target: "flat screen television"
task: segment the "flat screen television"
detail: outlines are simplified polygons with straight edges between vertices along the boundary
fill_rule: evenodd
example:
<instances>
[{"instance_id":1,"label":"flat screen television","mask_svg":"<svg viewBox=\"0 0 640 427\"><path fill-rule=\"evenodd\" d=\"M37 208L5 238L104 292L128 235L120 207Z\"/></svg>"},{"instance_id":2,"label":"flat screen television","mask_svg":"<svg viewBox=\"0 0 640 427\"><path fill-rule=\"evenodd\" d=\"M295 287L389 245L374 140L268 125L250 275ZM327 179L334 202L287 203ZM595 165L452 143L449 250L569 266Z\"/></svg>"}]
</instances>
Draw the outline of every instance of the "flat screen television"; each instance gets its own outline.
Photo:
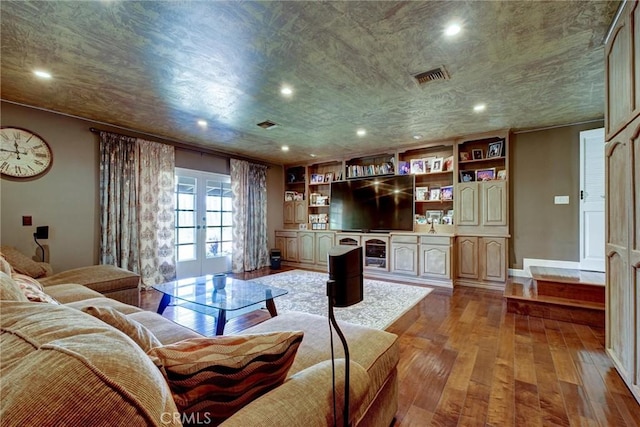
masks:
<instances>
[{"instance_id":1,"label":"flat screen television","mask_svg":"<svg viewBox=\"0 0 640 427\"><path fill-rule=\"evenodd\" d=\"M332 182L331 187L329 221L331 230L371 232L402 231L413 231L414 217L414 175L395 175L393 176L374 177Z\"/></svg>"}]
</instances>

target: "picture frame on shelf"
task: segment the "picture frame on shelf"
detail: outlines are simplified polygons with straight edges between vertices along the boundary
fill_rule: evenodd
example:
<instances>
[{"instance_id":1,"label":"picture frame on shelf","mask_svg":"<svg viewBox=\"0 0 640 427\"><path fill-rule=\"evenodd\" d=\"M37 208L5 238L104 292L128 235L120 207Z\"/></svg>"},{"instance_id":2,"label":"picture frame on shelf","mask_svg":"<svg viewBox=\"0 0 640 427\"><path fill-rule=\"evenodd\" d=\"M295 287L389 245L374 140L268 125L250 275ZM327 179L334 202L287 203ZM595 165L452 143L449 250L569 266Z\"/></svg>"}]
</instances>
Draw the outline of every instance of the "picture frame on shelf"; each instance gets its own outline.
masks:
<instances>
[{"instance_id":1,"label":"picture frame on shelf","mask_svg":"<svg viewBox=\"0 0 640 427\"><path fill-rule=\"evenodd\" d=\"M324 174L311 174L311 183L316 184L323 183L324 181Z\"/></svg>"},{"instance_id":2,"label":"picture frame on shelf","mask_svg":"<svg viewBox=\"0 0 640 427\"><path fill-rule=\"evenodd\" d=\"M449 201L453 200L453 185L447 185L449 186L445 186L441 187L441 192L440 194L441 200L445 201Z\"/></svg>"},{"instance_id":3,"label":"picture frame on shelf","mask_svg":"<svg viewBox=\"0 0 640 427\"><path fill-rule=\"evenodd\" d=\"M409 162L405 161L399 161L398 164L398 173L401 175L406 175L411 173L411 166Z\"/></svg>"},{"instance_id":4,"label":"picture frame on shelf","mask_svg":"<svg viewBox=\"0 0 640 427\"><path fill-rule=\"evenodd\" d=\"M434 163L435 158L434 156L430 156L432 157L423 158L424 166L425 173L428 173L432 171L433 161Z\"/></svg>"},{"instance_id":5,"label":"picture frame on shelf","mask_svg":"<svg viewBox=\"0 0 640 427\"><path fill-rule=\"evenodd\" d=\"M334 173L332 172L326 172L324 178L324 182L329 183L331 183L332 182L334 177Z\"/></svg>"},{"instance_id":6,"label":"picture frame on shelf","mask_svg":"<svg viewBox=\"0 0 640 427\"><path fill-rule=\"evenodd\" d=\"M425 215L421 215L417 214L415 216L415 222L420 225L427 224L427 220Z\"/></svg>"},{"instance_id":7,"label":"picture frame on shelf","mask_svg":"<svg viewBox=\"0 0 640 427\"><path fill-rule=\"evenodd\" d=\"M443 216L443 212L440 210L427 210L425 214L427 221L428 224L440 224Z\"/></svg>"},{"instance_id":8,"label":"picture frame on shelf","mask_svg":"<svg viewBox=\"0 0 640 427\"><path fill-rule=\"evenodd\" d=\"M483 158L483 150L481 149L473 149L472 152L472 156L473 160L482 160Z\"/></svg>"},{"instance_id":9,"label":"picture frame on shelf","mask_svg":"<svg viewBox=\"0 0 640 427\"><path fill-rule=\"evenodd\" d=\"M415 200L418 201L425 201L429 200L429 188L427 187L416 187L415 192Z\"/></svg>"},{"instance_id":10,"label":"picture frame on shelf","mask_svg":"<svg viewBox=\"0 0 640 427\"><path fill-rule=\"evenodd\" d=\"M441 194L441 188L439 187L431 187L429 191L429 200L431 201L435 201L440 200Z\"/></svg>"},{"instance_id":11,"label":"picture frame on shelf","mask_svg":"<svg viewBox=\"0 0 640 427\"><path fill-rule=\"evenodd\" d=\"M445 171L449 171L453 170L453 156L448 156L444 161L443 166L443 170Z\"/></svg>"},{"instance_id":12,"label":"picture frame on shelf","mask_svg":"<svg viewBox=\"0 0 640 427\"><path fill-rule=\"evenodd\" d=\"M308 228L308 224L306 223L302 223L300 224L299 225L299 230L307 230Z\"/></svg>"},{"instance_id":13,"label":"picture frame on shelf","mask_svg":"<svg viewBox=\"0 0 640 427\"><path fill-rule=\"evenodd\" d=\"M489 143L487 153L487 158L491 158L502 157L502 152L504 144L504 140L500 140L495 142Z\"/></svg>"},{"instance_id":14,"label":"picture frame on shelf","mask_svg":"<svg viewBox=\"0 0 640 427\"><path fill-rule=\"evenodd\" d=\"M489 168L485 169L480 169L476 170L476 181L487 181L494 180L495 178L495 168Z\"/></svg>"},{"instance_id":15,"label":"picture frame on shelf","mask_svg":"<svg viewBox=\"0 0 640 427\"><path fill-rule=\"evenodd\" d=\"M411 174L421 174L425 173L425 167L423 159L411 159L410 162L410 168Z\"/></svg>"},{"instance_id":16,"label":"picture frame on shelf","mask_svg":"<svg viewBox=\"0 0 640 427\"><path fill-rule=\"evenodd\" d=\"M460 161L467 161L471 160L469 152L460 152L459 155Z\"/></svg>"},{"instance_id":17,"label":"picture frame on shelf","mask_svg":"<svg viewBox=\"0 0 640 427\"><path fill-rule=\"evenodd\" d=\"M497 179L500 180L506 180L507 178L507 171L503 169L504 170L501 170L497 171Z\"/></svg>"},{"instance_id":18,"label":"picture frame on shelf","mask_svg":"<svg viewBox=\"0 0 640 427\"><path fill-rule=\"evenodd\" d=\"M460 182L464 183L465 182L471 182L475 181L475 177L476 177L475 171L469 170L462 170L464 171L460 171Z\"/></svg>"},{"instance_id":19,"label":"picture frame on shelf","mask_svg":"<svg viewBox=\"0 0 640 427\"><path fill-rule=\"evenodd\" d=\"M329 204L329 196L322 195L318 195L316 199L316 201L315 205L318 206L328 206Z\"/></svg>"},{"instance_id":20,"label":"picture frame on shelf","mask_svg":"<svg viewBox=\"0 0 640 427\"><path fill-rule=\"evenodd\" d=\"M295 199L296 192L294 191L285 191L284 196L284 200L285 202L294 201Z\"/></svg>"},{"instance_id":21,"label":"picture frame on shelf","mask_svg":"<svg viewBox=\"0 0 640 427\"><path fill-rule=\"evenodd\" d=\"M295 191L294 197L294 201L300 201L304 200L304 193L296 192Z\"/></svg>"},{"instance_id":22,"label":"picture frame on shelf","mask_svg":"<svg viewBox=\"0 0 640 427\"><path fill-rule=\"evenodd\" d=\"M431 163L430 173L431 172L442 172L443 170L443 164L444 160L441 156L440 158L434 158Z\"/></svg>"}]
</instances>

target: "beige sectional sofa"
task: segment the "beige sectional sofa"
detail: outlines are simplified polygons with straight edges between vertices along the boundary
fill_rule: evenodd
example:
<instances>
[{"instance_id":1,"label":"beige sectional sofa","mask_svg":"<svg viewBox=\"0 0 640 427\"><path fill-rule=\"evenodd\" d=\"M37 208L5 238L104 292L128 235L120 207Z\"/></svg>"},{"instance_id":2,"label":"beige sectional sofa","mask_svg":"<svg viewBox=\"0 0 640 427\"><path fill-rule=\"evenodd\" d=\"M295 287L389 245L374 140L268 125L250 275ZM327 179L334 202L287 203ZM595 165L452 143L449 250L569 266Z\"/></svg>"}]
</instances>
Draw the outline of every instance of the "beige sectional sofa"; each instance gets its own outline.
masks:
<instances>
[{"instance_id":1,"label":"beige sectional sofa","mask_svg":"<svg viewBox=\"0 0 640 427\"><path fill-rule=\"evenodd\" d=\"M49 284L43 289L60 304L27 301L8 290L11 278L5 274L2 278L0 354L0 416L3 426L46 425L104 425L151 426L181 425L184 420L179 414L164 376L140 347L121 331L82 311L85 307L111 307L143 325L164 345L201 336L157 314L107 297L85 286L69 283ZM304 336L284 383L248 404L225 421L223 426L325 426L333 424L332 388L329 331L326 317L288 311L246 330L244 335L277 331L304 331ZM352 364L350 417L352 425L385 427L391 424L397 409L397 372L398 354L397 337L389 333L346 323L341 325L349 343ZM339 380L337 386L339 421L341 412L342 384ZM343 357L338 338L334 336L337 358Z\"/></svg>"}]
</instances>

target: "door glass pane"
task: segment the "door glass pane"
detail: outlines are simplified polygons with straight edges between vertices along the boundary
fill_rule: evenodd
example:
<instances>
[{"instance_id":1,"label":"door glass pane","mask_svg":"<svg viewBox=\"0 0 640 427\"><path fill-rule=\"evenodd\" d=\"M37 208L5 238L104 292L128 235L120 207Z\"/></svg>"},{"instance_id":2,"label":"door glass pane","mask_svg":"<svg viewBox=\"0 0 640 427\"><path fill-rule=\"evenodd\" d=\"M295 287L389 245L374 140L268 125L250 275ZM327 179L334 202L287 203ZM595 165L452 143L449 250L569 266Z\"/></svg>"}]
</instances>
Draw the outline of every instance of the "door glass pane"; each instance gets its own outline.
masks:
<instances>
[{"instance_id":1,"label":"door glass pane","mask_svg":"<svg viewBox=\"0 0 640 427\"><path fill-rule=\"evenodd\" d=\"M181 227L194 227L195 225L195 212L193 211L178 211L177 222L176 226Z\"/></svg>"},{"instance_id":2,"label":"door glass pane","mask_svg":"<svg viewBox=\"0 0 640 427\"><path fill-rule=\"evenodd\" d=\"M195 259L195 245L191 244L192 245L180 245L179 244L177 253L178 255L178 261L192 260Z\"/></svg>"},{"instance_id":3,"label":"door glass pane","mask_svg":"<svg viewBox=\"0 0 640 427\"><path fill-rule=\"evenodd\" d=\"M225 212L223 213L222 214L222 225L225 226L232 226L232 213L230 212Z\"/></svg>"},{"instance_id":4,"label":"door glass pane","mask_svg":"<svg viewBox=\"0 0 640 427\"><path fill-rule=\"evenodd\" d=\"M182 244L195 243L195 233L194 235L195 229L193 228L179 228L177 234L177 238L178 244Z\"/></svg>"},{"instance_id":5,"label":"door glass pane","mask_svg":"<svg viewBox=\"0 0 640 427\"><path fill-rule=\"evenodd\" d=\"M221 225L221 221L222 215L220 212L207 212L206 220L207 226L219 226Z\"/></svg>"},{"instance_id":6,"label":"door glass pane","mask_svg":"<svg viewBox=\"0 0 640 427\"><path fill-rule=\"evenodd\" d=\"M232 227L222 227L222 240L225 241L231 241L232 239Z\"/></svg>"}]
</instances>

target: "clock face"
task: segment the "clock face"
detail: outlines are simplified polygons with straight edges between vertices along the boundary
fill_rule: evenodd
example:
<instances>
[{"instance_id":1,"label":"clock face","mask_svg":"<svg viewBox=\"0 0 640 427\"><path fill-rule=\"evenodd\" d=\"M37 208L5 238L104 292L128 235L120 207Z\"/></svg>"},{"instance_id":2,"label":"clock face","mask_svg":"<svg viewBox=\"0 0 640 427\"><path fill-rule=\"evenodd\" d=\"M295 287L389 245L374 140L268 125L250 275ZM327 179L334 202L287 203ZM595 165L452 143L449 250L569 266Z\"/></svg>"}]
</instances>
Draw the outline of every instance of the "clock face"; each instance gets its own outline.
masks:
<instances>
[{"instance_id":1,"label":"clock face","mask_svg":"<svg viewBox=\"0 0 640 427\"><path fill-rule=\"evenodd\" d=\"M42 174L48 170L52 162L52 153L50 148L46 142L40 137L34 133L24 129L13 127L5 127L0 130L0 172L4 175L20 178L31 178Z\"/></svg>"}]
</instances>

